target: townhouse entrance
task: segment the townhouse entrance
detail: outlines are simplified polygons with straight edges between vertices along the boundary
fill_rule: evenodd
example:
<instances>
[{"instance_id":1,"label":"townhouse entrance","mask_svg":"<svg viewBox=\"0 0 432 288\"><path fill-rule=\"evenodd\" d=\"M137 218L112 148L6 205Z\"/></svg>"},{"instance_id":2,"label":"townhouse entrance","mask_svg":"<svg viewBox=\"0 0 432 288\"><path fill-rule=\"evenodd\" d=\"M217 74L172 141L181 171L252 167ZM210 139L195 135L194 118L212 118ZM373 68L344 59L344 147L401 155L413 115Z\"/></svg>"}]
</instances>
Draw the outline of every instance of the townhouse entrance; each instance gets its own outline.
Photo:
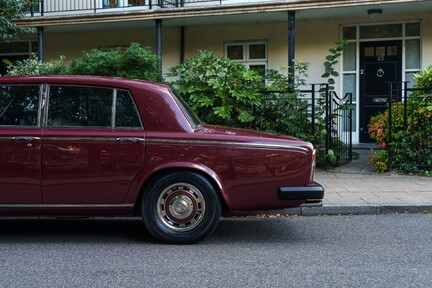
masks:
<instances>
[{"instance_id":1,"label":"townhouse entrance","mask_svg":"<svg viewBox=\"0 0 432 288\"><path fill-rule=\"evenodd\" d=\"M388 104L389 82L401 81L402 77L402 41L375 41L373 42L364 42L360 43L360 116L360 132L359 139L361 143L374 142L369 138L368 129L368 125L371 117L386 110Z\"/></svg>"}]
</instances>

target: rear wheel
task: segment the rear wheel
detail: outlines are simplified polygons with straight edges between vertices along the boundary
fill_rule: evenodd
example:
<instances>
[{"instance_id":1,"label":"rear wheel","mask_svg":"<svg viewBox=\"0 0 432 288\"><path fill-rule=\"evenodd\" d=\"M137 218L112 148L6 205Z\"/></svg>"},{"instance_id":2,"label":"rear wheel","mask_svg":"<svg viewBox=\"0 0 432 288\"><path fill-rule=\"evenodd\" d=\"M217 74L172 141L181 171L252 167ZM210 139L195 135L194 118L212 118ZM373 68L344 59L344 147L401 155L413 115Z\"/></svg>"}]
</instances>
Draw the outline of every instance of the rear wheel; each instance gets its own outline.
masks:
<instances>
[{"instance_id":1,"label":"rear wheel","mask_svg":"<svg viewBox=\"0 0 432 288\"><path fill-rule=\"evenodd\" d=\"M153 180L144 192L142 200L142 210L143 220L150 233L158 240L168 243L193 243L198 241L209 235L216 227L219 221L221 213L221 204L217 193L214 187L206 178L199 174L193 172L183 171L177 171Z\"/></svg>"}]
</instances>

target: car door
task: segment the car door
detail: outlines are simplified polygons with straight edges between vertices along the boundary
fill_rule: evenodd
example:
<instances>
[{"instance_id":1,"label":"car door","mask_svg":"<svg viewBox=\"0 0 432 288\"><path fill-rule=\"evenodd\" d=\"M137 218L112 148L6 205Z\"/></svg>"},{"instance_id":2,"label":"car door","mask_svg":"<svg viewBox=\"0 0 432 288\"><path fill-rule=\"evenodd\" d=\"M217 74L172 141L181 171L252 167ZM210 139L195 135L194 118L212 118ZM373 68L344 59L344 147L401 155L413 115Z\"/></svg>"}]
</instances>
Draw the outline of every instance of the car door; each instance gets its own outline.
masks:
<instances>
[{"instance_id":1,"label":"car door","mask_svg":"<svg viewBox=\"0 0 432 288\"><path fill-rule=\"evenodd\" d=\"M134 178L144 163L145 150L144 131L132 97L128 91L110 88L72 85L49 85L48 94L48 102L43 132L42 163L42 191L43 203L50 204L114 204L123 203L126 197Z\"/></svg>"},{"instance_id":2,"label":"car door","mask_svg":"<svg viewBox=\"0 0 432 288\"><path fill-rule=\"evenodd\" d=\"M41 85L33 84L32 85L2 84L0 87L0 204L41 204L41 133L39 112L41 105L40 101L41 97Z\"/></svg>"}]
</instances>

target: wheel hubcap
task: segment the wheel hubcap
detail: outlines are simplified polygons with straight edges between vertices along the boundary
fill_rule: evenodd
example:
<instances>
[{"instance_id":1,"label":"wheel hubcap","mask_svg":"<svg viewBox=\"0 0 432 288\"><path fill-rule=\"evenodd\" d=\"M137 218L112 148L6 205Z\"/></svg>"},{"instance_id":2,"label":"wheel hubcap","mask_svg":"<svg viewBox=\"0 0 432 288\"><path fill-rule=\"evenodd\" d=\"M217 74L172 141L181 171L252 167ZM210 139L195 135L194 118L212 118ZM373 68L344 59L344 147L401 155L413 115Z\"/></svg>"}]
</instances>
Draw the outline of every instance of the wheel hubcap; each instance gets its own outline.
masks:
<instances>
[{"instance_id":1,"label":"wheel hubcap","mask_svg":"<svg viewBox=\"0 0 432 288\"><path fill-rule=\"evenodd\" d=\"M168 187L163 191L158 199L158 205L157 212L159 218L165 226L173 230L180 231L187 231L197 226L202 221L205 210L205 202L202 193L195 186L185 183L177 183Z\"/></svg>"}]
</instances>

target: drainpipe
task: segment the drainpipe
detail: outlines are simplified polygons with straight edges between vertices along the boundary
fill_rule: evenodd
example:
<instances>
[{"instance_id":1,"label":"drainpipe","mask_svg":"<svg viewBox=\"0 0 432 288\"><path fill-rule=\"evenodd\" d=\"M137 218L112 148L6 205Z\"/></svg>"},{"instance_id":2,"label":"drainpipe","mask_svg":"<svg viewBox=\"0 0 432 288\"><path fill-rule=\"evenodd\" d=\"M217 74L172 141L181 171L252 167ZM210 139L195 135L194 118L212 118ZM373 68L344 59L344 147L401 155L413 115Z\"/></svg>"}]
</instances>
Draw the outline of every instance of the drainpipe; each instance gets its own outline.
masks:
<instances>
[{"instance_id":1,"label":"drainpipe","mask_svg":"<svg viewBox=\"0 0 432 288\"><path fill-rule=\"evenodd\" d=\"M296 11L288 11L288 67L289 65L288 71L289 73L288 80L291 87L294 87L294 79L295 79L294 75L295 69L294 65L295 53L295 19Z\"/></svg>"},{"instance_id":2,"label":"drainpipe","mask_svg":"<svg viewBox=\"0 0 432 288\"><path fill-rule=\"evenodd\" d=\"M157 19L155 20L156 36L156 54L158 58L158 62L160 71L162 72L162 21L161 19Z\"/></svg>"},{"instance_id":3,"label":"drainpipe","mask_svg":"<svg viewBox=\"0 0 432 288\"><path fill-rule=\"evenodd\" d=\"M38 59L40 62L44 62L44 27L37 27L38 39Z\"/></svg>"}]
</instances>

